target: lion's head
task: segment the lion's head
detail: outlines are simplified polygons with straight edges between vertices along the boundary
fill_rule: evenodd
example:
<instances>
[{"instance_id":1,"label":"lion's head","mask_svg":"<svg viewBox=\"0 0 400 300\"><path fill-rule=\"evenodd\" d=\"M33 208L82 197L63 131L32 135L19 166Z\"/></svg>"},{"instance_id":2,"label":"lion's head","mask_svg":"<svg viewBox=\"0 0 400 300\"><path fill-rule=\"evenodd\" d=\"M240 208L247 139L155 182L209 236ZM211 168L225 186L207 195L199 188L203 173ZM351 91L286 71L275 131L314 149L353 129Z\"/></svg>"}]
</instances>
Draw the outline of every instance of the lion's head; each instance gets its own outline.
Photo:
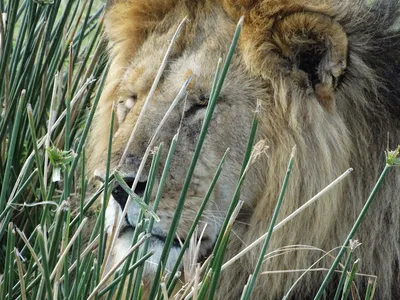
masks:
<instances>
[{"instance_id":1,"label":"lion's head","mask_svg":"<svg viewBox=\"0 0 400 300\"><path fill-rule=\"evenodd\" d=\"M327 251L341 244L378 175L387 132L399 143L397 94L384 88L386 78L400 69L396 60L389 66L378 55L395 58L391 46L395 38L385 36L393 19L376 12L361 1L283 1L279 0L247 1L227 1L117 0L110 3L106 17L106 32L110 42L111 68L91 135L90 173L95 170L101 178L104 174L111 109L115 104L118 119L112 145L112 168L118 167L128 183L132 183L149 142L161 120L185 81L193 75L185 97L171 113L156 139L155 144L163 143L166 150L179 129L178 143L157 213L161 220L153 228L150 247L156 252L151 261L157 263L170 225L206 111L218 59L226 55L238 18L245 15L243 31L223 87L188 193L177 234L184 240L226 148L230 149L225 166L200 223L206 227L200 252L203 257L209 253L215 242L236 186L257 101L261 103L257 139L265 141L269 148L267 154L259 158L250 169L241 193L244 205L235 225L227 256L234 254L266 231L282 183L292 146L297 145L296 161L280 216L287 216L350 167L355 167L355 176L329 193L318 203L275 234L269 247L272 251L284 246L298 244L315 246ZM358 237L364 244L361 257L368 262L362 272L384 276L382 296L400 292L394 285L399 256L399 184L387 185L371 215L360 230ZM253 270L258 251L254 251L226 272L222 280L238 280L236 285L221 284L220 294L235 299ZM165 71L136 131L134 139L123 156L126 146L170 41L179 23L186 15L189 19L174 46ZM295 251L266 261L265 266L267 270L300 269L308 268L318 255L305 251ZM261 285L256 288L256 295L281 296L299 274L294 273L265 276L270 284L268 290ZM131 202L124 225L126 229L121 235L117 252L130 246L132 230L136 225L139 208ZM114 212L124 206L127 196L116 187L108 211L108 223L113 224ZM140 195L144 192L150 165L147 161L135 192ZM297 295L315 292L316 277L309 276L309 284L303 284ZM179 252L179 241L173 245L167 268L171 267ZM157 179L161 173L167 153L164 149Z\"/></svg>"}]
</instances>

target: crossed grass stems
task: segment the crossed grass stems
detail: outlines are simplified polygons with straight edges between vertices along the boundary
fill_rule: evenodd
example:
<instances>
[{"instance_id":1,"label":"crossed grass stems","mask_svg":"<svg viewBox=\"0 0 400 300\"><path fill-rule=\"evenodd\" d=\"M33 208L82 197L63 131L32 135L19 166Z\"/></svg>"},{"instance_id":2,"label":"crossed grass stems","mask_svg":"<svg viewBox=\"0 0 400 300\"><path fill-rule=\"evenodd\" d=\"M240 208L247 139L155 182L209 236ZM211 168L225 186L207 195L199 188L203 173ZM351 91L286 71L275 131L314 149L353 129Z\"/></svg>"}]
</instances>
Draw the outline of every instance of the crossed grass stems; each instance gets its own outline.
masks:
<instances>
[{"instance_id":1,"label":"crossed grass stems","mask_svg":"<svg viewBox=\"0 0 400 300\"><path fill-rule=\"evenodd\" d=\"M149 248L149 238L154 222L158 222L157 211L174 152L179 139L179 127L171 143L153 203L149 204L164 145L153 145L170 113L180 101L184 101L186 88L190 82L191 76L186 81L156 130L147 148L134 183L131 187L124 182L120 173L110 170L114 109L111 113L111 118L105 183L85 202L88 181L84 176L80 177L78 189L76 172L80 163L80 174L85 174L85 143L104 84L108 68L101 35L103 23L102 8L92 13L94 0L68 1L60 17L60 2L48 3L41 1L0 1L0 48L1 52L0 75L2 80L0 105L1 179L3 183L0 194L0 238L6 239L4 255L0 257L4 271L0 281L0 299L77 299L122 298L140 299L144 292L142 280L144 264L153 253ZM357 220L343 245L328 252L308 245L290 245L267 253L268 245L272 233L297 216L349 175L353 169L348 169L334 181L293 213L275 225L295 157L295 147L290 155L287 171L268 230L269 231L224 264L224 255L235 219L243 203L240 199L240 189L251 166L266 149L264 141L254 144L261 106L257 105L237 186L212 254L202 265L196 264L202 233L198 233L198 224L220 175L229 150L223 155L196 217L183 243L176 263L171 271L164 268L174 239L188 189L204 139L237 43L243 23L243 18L238 24L224 64L219 58L209 102L197 144L181 193L149 293L149 299L212 299L215 294L220 273L256 246L263 244L254 271L243 290L242 299L249 299L259 275L287 272L300 272L300 276L287 293L286 298L307 272L328 272L315 299L319 299L334 271L342 273L334 299L345 299L356 291L354 276L365 276L369 278L365 299L373 299L377 277L357 273L358 260L353 262L353 251L360 245L352 239L390 167L399 165L398 150L386 153L386 166ZM123 219L130 201L134 201L141 209L134 232L131 247L121 260L110 270L105 267L110 260L110 254L122 224L117 218L107 242L105 235L105 211L111 192L111 187L116 181L129 195L128 202L119 220ZM321 251L322 257L306 270L260 271L263 261L294 251ZM87 245L83 245L81 233L88 221L84 216L97 199L102 196L102 206ZM188 20L184 18L174 35L138 119L138 123L151 100L168 60L169 54L180 31ZM152 154L152 159L148 182L142 199L135 196L133 192L147 159ZM330 269L313 268L325 256L334 260ZM180 267L183 263L187 283L177 289L181 276ZM78 209L71 212L70 198L80 196ZM136 125L126 147L135 139ZM22 202L27 197L41 201ZM348 257L343 265L339 263L346 253ZM18 158L24 164L13 166ZM60 180L59 185L50 179L50 175L56 180ZM14 33L16 25L20 26L18 34ZM24 217L18 218L18 209ZM89 113L84 112L90 103ZM21 132L27 132L22 139Z\"/></svg>"}]
</instances>

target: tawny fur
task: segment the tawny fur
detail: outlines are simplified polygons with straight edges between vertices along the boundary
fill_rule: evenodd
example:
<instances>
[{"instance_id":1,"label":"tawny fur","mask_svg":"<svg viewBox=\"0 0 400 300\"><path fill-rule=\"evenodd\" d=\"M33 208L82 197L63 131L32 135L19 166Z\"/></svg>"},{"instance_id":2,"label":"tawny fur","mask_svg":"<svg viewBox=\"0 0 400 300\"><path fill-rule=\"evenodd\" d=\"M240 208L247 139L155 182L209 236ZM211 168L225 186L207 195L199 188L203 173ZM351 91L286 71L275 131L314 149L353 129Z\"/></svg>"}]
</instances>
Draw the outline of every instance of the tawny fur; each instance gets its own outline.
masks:
<instances>
[{"instance_id":1,"label":"tawny fur","mask_svg":"<svg viewBox=\"0 0 400 300\"><path fill-rule=\"evenodd\" d=\"M108 9L106 17L106 32L110 41L111 67L91 135L89 172L104 168L111 108L114 102L123 101L135 95L135 105L124 112L117 125L114 138L112 164L117 165L172 35L179 21L188 15L190 20L179 38L172 54L171 62L139 129L137 138L129 150L129 160L122 165L122 171L128 173L137 167L152 133L188 74L195 74L195 81L189 88L189 101L201 103L201 95L209 93L217 56L226 54L238 18L244 14L245 21L237 52L234 57L210 131L187 201L178 232L181 237L185 236L221 156L228 146L232 149L212 206L208 208L208 222L216 209L218 219L225 212L231 195L224 189L232 189L236 182L256 101L261 99L262 109L257 139L264 139L269 147L268 154L253 165L241 194L245 204L226 255L227 259L266 232L280 190L291 148L297 144L295 164L280 213L280 219L288 215L350 167L355 169L351 177L273 235L268 252L290 245L310 245L328 251L342 244L384 166L384 155L388 134L391 148L400 143L400 98L398 73L400 69L398 32L391 31L398 5L389 1L372 8L360 0L259 0L184 1L160 0L114 0ZM378 276L378 287L375 299L398 299L400 295L400 172L392 169L356 236L362 244L354 256L361 258L359 272ZM159 207L163 233L167 230L190 157L198 132L196 120L183 122L181 145L166 188L166 195ZM254 268L259 252L258 247L223 273L217 294L217 299L239 299L242 289ZM260 275L252 299L281 299L301 273ZM266 260L262 271L306 269L323 254L315 251L301 250ZM305 276L291 295L296 299L309 299L316 293L325 272ZM181 111L177 109L158 140L168 146L181 121ZM361 277L356 281L362 295L365 291L367 278ZM206 234L212 240L219 230L216 224ZM317 267L328 267L333 259L325 258ZM202 116L196 112L194 118Z\"/></svg>"}]
</instances>

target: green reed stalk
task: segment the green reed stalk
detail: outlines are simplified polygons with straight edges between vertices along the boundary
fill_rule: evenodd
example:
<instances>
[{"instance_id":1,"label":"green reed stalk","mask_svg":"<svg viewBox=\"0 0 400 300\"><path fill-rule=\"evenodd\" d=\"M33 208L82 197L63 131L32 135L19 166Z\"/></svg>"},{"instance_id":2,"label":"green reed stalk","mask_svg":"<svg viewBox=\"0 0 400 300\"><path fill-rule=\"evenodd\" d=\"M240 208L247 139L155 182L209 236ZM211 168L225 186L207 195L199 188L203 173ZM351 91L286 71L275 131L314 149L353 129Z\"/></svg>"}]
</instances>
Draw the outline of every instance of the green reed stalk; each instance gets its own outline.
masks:
<instances>
[{"instance_id":1,"label":"green reed stalk","mask_svg":"<svg viewBox=\"0 0 400 300\"><path fill-rule=\"evenodd\" d=\"M104 184L105 184L103 196L102 207L100 213L100 240L98 250L98 256L97 258L99 262L97 266L96 275L97 279L97 283L100 282L100 278L101 274L100 274L102 263L104 259L105 243L105 218L106 210L109 200L111 192L108 189L109 185L108 185L110 178L110 166L112 150L112 144L114 132L114 127L115 113L114 106L111 111L111 119L109 129L109 137L108 144L106 165L105 180Z\"/></svg>"},{"instance_id":2,"label":"green reed stalk","mask_svg":"<svg viewBox=\"0 0 400 300\"><path fill-rule=\"evenodd\" d=\"M354 280L358 267L359 263L359 259L357 259L354 263L351 271L349 275L346 280L343 291L342 300L346 300L348 297L349 291L350 293L351 286Z\"/></svg>"},{"instance_id":3,"label":"green reed stalk","mask_svg":"<svg viewBox=\"0 0 400 300\"><path fill-rule=\"evenodd\" d=\"M204 211L213 191L216 184L222 171L229 149L227 149L222 158L219 164L216 172L209 187L203 200L193 222L186 236L183 244L181 247L181 251L173 268L171 272L170 278L167 284L167 288L170 296L172 292L172 282L176 273L178 270L181 262L183 258L185 252L188 246L189 246L190 240Z\"/></svg>"},{"instance_id":4,"label":"green reed stalk","mask_svg":"<svg viewBox=\"0 0 400 300\"><path fill-rule=\"evenodd\" d=\"M144 194L144 201L148 206L150 199L154 186L155 178L157 174L163 148L163 143L161 143L153 157L153 159L150 170L149 175ZM135 274L132 273L128 282L128 290L127 295L129 296L131 293L131 289L133 289L132 299L137 298L140 290L140 286L142 282L142 278L144 269L144 265L141 265L138 269ZM150 241L148 238L141 249L141 251L136 251L134 261L137 261L138 256L147 253ZM158 215L156 220L152 214L150 220L145 220L143 228L147 234L151 234L151 231L148 230L151 222L157 221L158 223L160 220ZM143 221L143 215L145 211L141 210L138 220ZM120 295L122 288L120 287L116 298ZM133 277L135 277L135 281L132 285Z\"/></svg>"},{"instance_id":5,"label":"green reed stalk","mask_svg":"<svg viewBox=\"0 0 400 300\"><path fill-rule=\"evenodd\" d=\"M47 246L45 240L44 234L40 226L37 230L37 235L39 243L41 255L41 259L42 258L41 262L43 269L42 280L44 281L44 285L46 290L47 296L48 299L52 299L53 294L50 279L50 274L48 262L48 253Z\"/></svg>"},{"instance_id":6,"label":"green reed stalk","mask_svg":"<svg viewBox=\"0 0 400 300\"><path fill-rule=\"evenodd\" d=\"M240 191L245 179L246 175L246 170L249 166L251 158L251 154L253 150L253 146L258 125L258 119L259 109L257 109L253 119L250 134L248 141L239 179L238 183L231 202L227 212L226 217L222 226L214 248L213 253L214 257L210 265L213 270L213 274L210 285L211 284L209 296L210 300L214 296L221 270L223 259L223 254L225 251L227 244L223 245L222 241L228 238L230 233L229 232L230 229L227 231L231 217L239 202L240 195ZM204 285L202 288L206 287Z\"/></svg>"},{"instance_id":7,"label":"green reed stalk","mask_svg":"<svg viewBox=\"0 0 400 300\"><path fill-rule=\"evenodd\" d=\"M13 160L13 157L16 145L16 141L19 129L23 108L25 104L25 90L21 94L20 100L18 106L15 117L15 121L13 123L13 128L10 142L8 151L8 155L5 169L4 173L3 184L0 195L0 212L2 212L5 206L6 193L7 189L4 187L8 185L11 173L11 168ZM2 236L3 232L0 232L0 241Z\"/></svg>"},{"instance_id":8,"label":"green reed stalk","mask_svg":"<svg viewBox=\"0 0 400 300\"><path fill-rule=\"evenodd\" d=\"M354 236L357 230L365 216L370 206L374 200L377 192L378 192L388 172L392 165L387 163L371 193L366 202L361 212L352 228L343 245L339 253L331 266L314 299L315 300L321 299L325 289L328 282L331 278L336 269L336 268L345 252L348 246L350 241Z\"/></svg>"},{"instance_id":9,"label":"green reed stalk","mask_svg":"<svg viewBox=\"0 0 400 300\"><path fill-rule=\"evenodd\" d=\"M339 282L337 286L337 289L334 298L334 300L338 300L347 276L347 270L349 269L353 253L351 247L347 257Z\"/></svg>"},{"instance_id":10,"label":"green reed stalk","mask_svg":"<svg viewBox=\"0 0 400 300\"><path fill-rule=\"evenodd\" d=\"M131 274L134 271L139 267L143 265L154 253L153 251L150 251L142 257L139 260L129 267L127 274ZM112 289L119 284L123 284L123 275L121 274L122 275L118 275L109 285L99 292L99 297L102 297L108 292Z\"/></svg>"},{"instance_id":11,"label":"green reed stalk","mask_svg":"<svg viewBox=\"0 0 400 300\"><path fill-rule=\"evenodd\" d=\"M215 92L209 102L207 110L199 136L198 140L186 178L180 195L178 201L176 210L168 233L166 238L165 243L157 269L155 278L153 281L149 296L150 299L154 299L157 294L159 289L159 283L160 277L163 273L170 249L175 235L180 217L182 213L183 207L196 164L200 154L208 128L210 122L221 90L232 58L236 47L243 23L243 18L239 22L234 35L232 43L230 48L223 68L216 87Z\"/></svg>"},{"instance_id":12,"label":"green reed stalk","mask_svg":"<svg viewBox=\"0 0 400 300\"><path fill-rule=\"evenodd\" d=\"M246 300L250 299L251 294L260 271L264 258L276 221L280 210L281 205L283 201L287 186L293 166L294 160L294 150L290 158L285 176L283 183L273 214L269 227L267 237L266 237L259 256L256 265L254 272L251 277L245 290L242 299Z\"/></svg>"}]
</instances>

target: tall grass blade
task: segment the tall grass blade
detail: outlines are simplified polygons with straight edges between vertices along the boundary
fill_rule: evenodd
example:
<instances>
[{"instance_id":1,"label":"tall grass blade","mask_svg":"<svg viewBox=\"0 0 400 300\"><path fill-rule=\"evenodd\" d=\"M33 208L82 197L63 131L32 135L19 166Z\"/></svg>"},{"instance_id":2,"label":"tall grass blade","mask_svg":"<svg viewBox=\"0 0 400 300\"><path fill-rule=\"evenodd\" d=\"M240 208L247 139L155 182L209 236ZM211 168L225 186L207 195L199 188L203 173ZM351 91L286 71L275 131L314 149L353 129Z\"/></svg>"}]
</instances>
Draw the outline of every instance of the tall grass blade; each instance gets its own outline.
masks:
<instances>
[{"instance_id":1,"label":"tall grass blade","mask_svg":"<svg viewBox=\"0 0 400 300\"><path fill-rule=\"evenodd\" d=\"M236 47L243 23L243 19L242 17L238 24L223 68L222 69L215 91L212 98L210 98L207 110L199 136L195 150L183 186L181 193L179 197L175 213L168 233L166 238L165 243L157 269L156 274L162 274L165 267L165 265L177 228L185 200L196 164L207 132L208 127L210 122L221 90L233 55ZM154 298L157 294L159 290L159 281L160 277L156 276L152 284L149 296L150 299Z\"/></svg>"},{"instance_id":2,"label":"tall grass blade","mask_svg":"<svg viewBox=\"0 0 400 300\"><path fill-rule=\"evenodd\" d=\"M267 236L262 247L254 272L249 280L247 288L244 290L244 294L243 299L246 300L250 299L251 294L260 271L262 263L264 259L265 254L277 219L280 208L283 201L287 186L293 166L295 153L295 148L294 148L291 155L288 165L286 173L280 193L273 214L269 227Z\"/></svg>"},{"instance_id":3,"label":"tall grass blade","mask_svg":"<svg viewBox=\"0 0 400 300\"><path fill-rule=\"evenodd\" d=\"M346 248L349 244L350 241L354 236L357 230L365 216L372 202L374 201L376 194L379 190L389 170L394 164L394 163L387 158L387 162L379 178L372 191L365 204L356 221L346 239L340 251L332 265L329 271L321 285L314 299L317 300L321 298L328 282L331 278L335 270L346 250Z\"/></svg>"}]
</instances>

